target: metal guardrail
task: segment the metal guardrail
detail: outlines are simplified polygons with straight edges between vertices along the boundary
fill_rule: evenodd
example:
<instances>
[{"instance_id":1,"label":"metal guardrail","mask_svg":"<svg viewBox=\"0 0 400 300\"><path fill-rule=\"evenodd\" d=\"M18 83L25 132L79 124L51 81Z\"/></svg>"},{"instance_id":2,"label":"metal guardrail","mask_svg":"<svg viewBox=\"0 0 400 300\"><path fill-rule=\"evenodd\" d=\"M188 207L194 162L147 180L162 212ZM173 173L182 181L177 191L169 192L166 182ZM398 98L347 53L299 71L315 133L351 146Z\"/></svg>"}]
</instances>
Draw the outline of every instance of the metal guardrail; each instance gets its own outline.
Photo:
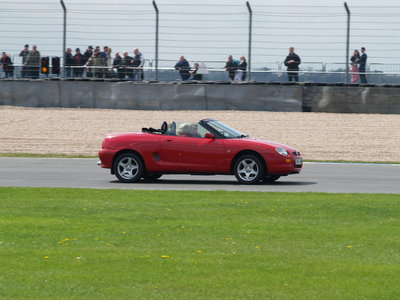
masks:
<instances>
[{"instance_id":1,"label":"metal guardrail","mask_svg":"<svg viewBox=\"0 0 400 300\"><path fill-rule=\"evenodd\" d=\"M181 81L180 73L173 68L177 61L171 60L158 60L158 72L155 69L156 61L152 60L146 59L143 69L139 69L132 67L126 67L121 72L121 68L101 66L102 67L92 66L88 67L80 66L70 66L66 67L66 72L64 77L64 69L61 67L60 74L52 74L52 70L51 65L49 75L39 74L38 78L48 78L63 77L71 78L75 77L73 71L79 69L82 75L77 77L112 78L131 80L155 80L157 74L158 73L158 81ZM346 82L348 77L355 73L347 73L342 63L302 62L299 74L299 81L324 82ZM398 84L400 81L400 64L391 64L369 63L365 74L369 83L379 83ZM287 73L286 68L282 62L253 62L251 75L251 79L255 81L287 81ZM203 63L207 68L208 74L203 76L203 80L218 81L224 80L228 81L229 79L224 68L226 62L222 61L188 61L192 67L195 63ZM23 76L22 71L22 58L14 54L13 59L18 62L13 64L14 70L11 78L17 79L24 78L32 78L32 76ZM5 72L1 69L0 74L0 78L6 78ZM41 66L35 66L39 70Z\"/></svg>"}]
</instances>

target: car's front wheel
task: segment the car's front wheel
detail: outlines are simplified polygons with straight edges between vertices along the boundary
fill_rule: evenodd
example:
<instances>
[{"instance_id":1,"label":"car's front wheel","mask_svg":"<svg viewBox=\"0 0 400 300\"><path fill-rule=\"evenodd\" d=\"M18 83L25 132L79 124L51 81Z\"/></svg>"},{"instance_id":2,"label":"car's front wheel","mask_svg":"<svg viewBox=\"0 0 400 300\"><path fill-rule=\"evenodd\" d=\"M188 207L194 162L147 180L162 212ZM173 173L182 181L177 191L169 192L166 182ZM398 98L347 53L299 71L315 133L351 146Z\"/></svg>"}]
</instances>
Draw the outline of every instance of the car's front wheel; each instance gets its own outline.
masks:
<instances>
[{"instance_id":1,"label":"car's front wheel","mask_svg":"<svg viewBox=\"0 0 400 300\"><path fill-rule=\"evenodd\" d=\"M117 157L114 163L113 168L115 174L119 181L126 183L130 183L137 182L142 176L144 172L144 164L141 158L137 155L133 153L123 153Z\"/></svg>"},{"instance_id":2,"label":"car's front wheel","mask_svg":"<svg viewBox=\"0 0 400 300\"><path fill-rule=\"evenodd\" d=\"M261 159L254 155L248 154L250 155L245 155L240 157L236 162L234 166L234 173L236 178L240 183L247 184L252 184L260 181L264 175L265 168L264 164Z\"/></svg>"}]
</instances>

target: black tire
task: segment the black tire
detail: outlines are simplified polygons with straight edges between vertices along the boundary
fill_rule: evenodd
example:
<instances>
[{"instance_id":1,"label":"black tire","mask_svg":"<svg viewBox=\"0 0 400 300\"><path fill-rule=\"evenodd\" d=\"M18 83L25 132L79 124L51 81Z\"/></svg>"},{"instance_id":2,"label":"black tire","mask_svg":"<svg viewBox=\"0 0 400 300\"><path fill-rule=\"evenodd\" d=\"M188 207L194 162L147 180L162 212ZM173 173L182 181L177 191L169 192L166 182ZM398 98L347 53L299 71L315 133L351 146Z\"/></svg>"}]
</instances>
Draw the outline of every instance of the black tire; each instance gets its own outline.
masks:
<instances>
[{"instance_id":1,"label":"black tire","mask_svg":"<svg viewBox=\"0 0 400 300\"><path fill-rule=\"evenodd\" d=\"M265 171L265 166L261 159L255 155L247 154L249 155L244 155L238 158L234 166L234 173L236 178L240 183L245 184L252 184L258 182L263 178Z\"/></svg>"},{"instance_id":2,"label":"black tire","mask_svg":"<svg viewBox=\"0 0 400 300\"><path fill-rule=\"evenodd\" d=\"M149 181L154 181L160 178L163 174L151 173L147 174L146 173L143 177L144 180Z\"/></svg>"},{"instance_id":3,"label":"black tire","mask_svg":"<svg viewBox=\"0 0 400 300\"><path fill-rule=\"evenodd\" d=\"M132 183L136 182L143 176L144 170L144 164L141 158L137 155L133 153L123 153L117 157L114 163L113 168L115 174L119 181L125 183Z\"/></svg>"},{"instance_id":4,"label":"black tire","mask_svg":"<svg viewBox=\"0 0 400 300\"><path fill-rule=\"evenodd\" d=\"M279 175L267 175L263 177L262 181L267 183L271 183L276 181L277 180L282 176Z\"/></svg>"}]
</instances>

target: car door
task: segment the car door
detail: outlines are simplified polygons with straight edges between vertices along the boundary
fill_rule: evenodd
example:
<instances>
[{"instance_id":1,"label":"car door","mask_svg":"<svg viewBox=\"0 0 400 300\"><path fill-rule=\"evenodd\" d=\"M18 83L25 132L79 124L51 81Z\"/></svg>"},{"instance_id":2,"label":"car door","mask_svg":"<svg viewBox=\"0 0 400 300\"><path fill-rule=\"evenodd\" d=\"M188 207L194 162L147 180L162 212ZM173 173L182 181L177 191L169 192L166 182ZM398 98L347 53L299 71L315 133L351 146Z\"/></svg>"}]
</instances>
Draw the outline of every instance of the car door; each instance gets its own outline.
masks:
<instances>
[{"instance_id":1,"label":"car door","mask_svg":"<svg viewBox=\"0 0 400 300\"><path fill-rule=\"evenodd\" d=\"M191 173L216 173L221 172L225 169L224 166L224 144L222 139L179 136L163 136L161 143L161 149L160 156L161 160L164 160L165 164L172 166L175 164L175 169L180 172Z\"/></svg>"},{"instance_id":2,"label":"car door","mask_svg":"<svg viewBox=\"0 0 400 300\"><path fill-rule=\"evenodd\" d=\"M177 136L175 137L172 136L168 137L163 137L163 141L161 145L161 153L160 158L170 165L176 164L176 170L183 172L192 172L209 173L221 172L224 168L224 147L223 140L216 139L200 138Z\"/></svg>"}]
</instances>

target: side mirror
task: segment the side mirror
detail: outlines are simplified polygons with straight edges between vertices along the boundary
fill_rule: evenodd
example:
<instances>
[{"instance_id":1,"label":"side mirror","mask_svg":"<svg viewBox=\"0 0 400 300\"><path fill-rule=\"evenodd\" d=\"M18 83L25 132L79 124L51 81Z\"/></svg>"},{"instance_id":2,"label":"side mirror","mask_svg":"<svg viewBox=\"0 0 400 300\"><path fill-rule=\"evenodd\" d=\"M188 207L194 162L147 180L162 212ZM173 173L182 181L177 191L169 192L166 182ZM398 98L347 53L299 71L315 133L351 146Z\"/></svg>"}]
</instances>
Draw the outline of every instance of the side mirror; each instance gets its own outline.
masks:
<instances>
[{"instance_id":1,"label":"side mirror","mask_svg":"<svg viewBox=\"0 0 400 300\"><path fill-rule=\"evenodd\" d=\"M209 133L205 133L204 138L210 139L214 139L215 137L213 134Z\"/></svg>"}]
</instances>

